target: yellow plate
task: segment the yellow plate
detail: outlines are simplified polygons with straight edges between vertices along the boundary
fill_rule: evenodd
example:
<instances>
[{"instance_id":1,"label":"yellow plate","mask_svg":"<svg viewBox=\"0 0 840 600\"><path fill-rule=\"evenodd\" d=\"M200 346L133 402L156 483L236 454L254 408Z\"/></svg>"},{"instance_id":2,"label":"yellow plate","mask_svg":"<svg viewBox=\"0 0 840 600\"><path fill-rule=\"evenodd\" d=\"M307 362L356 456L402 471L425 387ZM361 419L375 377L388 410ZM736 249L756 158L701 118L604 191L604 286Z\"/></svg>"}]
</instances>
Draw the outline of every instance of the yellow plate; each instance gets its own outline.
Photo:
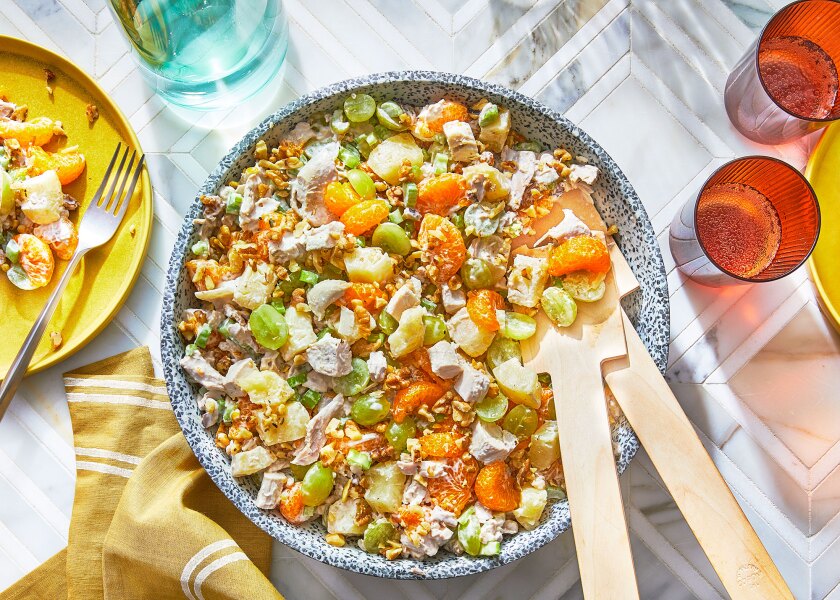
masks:
<instances>
[{"instance_id":1,"label":"yellow plate","mask_svg":"<svg viewBox=\"0 0 840 600\"><path fill-rule=\"evenodd\" d=\"M63 189L81 203L81 208L70 216L77 224L97 188L118 142L140 149L136 136L127 120L103 90L84 72L65 58L38 46L15 38L0 36L0 95L17 104L27 104L30 117L45 116L62 122L67 134L66 145L77 145L86 157L87 168L78 179ZM144 171L121 227L109 243L87 254L73 277L35 354L28 373L40 371L70 356L96 336L113 318L126 299L139 273L147 248L153 219L151 189L148 174ZM3 342L0 346L0 377L3 377L67 263L58 259L51 285L32 291L23 291L13 286L4 274L0 274L0 330ZM55 73L53 98L47 92L44 71L46 67ZM100 117L90 126L85 112L88 103L98 107ZM63 345L54 351L48 335L52 331L61 332Z\"/></svg>"},{"instance_id":2,"label":"yellow plate","mask_svg":"<svg viewBox=\"0 0 840 600\"><path fill-rule=\"evenodd\" d=\"M824 310L831 319L835 328L840 332L840 123L831 126L825 131L809 160L805 173L816 193L820 205L821 215L821 229L818 242L808 262L810 271Z\"/></svg>"}]
</instances>

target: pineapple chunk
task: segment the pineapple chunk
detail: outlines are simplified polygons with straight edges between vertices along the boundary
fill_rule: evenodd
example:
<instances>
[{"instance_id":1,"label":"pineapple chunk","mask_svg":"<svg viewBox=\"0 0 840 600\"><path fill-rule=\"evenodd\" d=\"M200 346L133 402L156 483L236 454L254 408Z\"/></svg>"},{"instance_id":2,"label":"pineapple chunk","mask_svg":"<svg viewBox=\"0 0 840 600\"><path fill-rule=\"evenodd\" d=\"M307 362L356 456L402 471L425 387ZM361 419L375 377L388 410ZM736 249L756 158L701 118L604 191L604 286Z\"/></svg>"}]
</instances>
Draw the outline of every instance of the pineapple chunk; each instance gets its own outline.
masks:
<instances>
[{"instance_id":1,"label":"pineapple chunk","mask_svg":"<svg viewBox=\"0 0 840 600\"><path fill-rule=\"evenodd\" d=\"M399 469L394 461L374 465L367 474L370 481L370 485L364 496L369 505L376 511L383 512L396 512L402 504L402 494L406 477Z\"/></svg>"},{"instance_id":2,"label":"pineapple chunk","mask_svg":"<svg viewBox=\"0 0 840 600\"><path fill-rule=\"evenodd\" d=\"M254 310L268 301L275 287L276 281L276 276L270 265L266 263L260 263L255 271L249 264L242 275L237 278L233 296L234 302L247 309Z\"/></svg>"},{"instance_id":3,"label":"pineapple chunk","mask_svg":"<svg viewBox=\"0 0 840 600\"><path fill-rule=\"evenodd\" d=\"M547 503L547 492L530 487L525 487L521 492L520 506L513 511L514 516L523 528L530 530L534 529L538 524Z\"/></svg>"},{"instance_id":4,"label":"pineapple chunk","mask_svg":"<svg viewBox=\"0 0 840 600\"><path fill-rule=\"evenodd\" d=\"M344 535L363 535L366 525L360 525L357 521L357 516L359 509L359 504L364 501L361 499L353 499L349 498L344 501L340 500L331 505L327 513L326 522L328 533L336 533Z\"/></svg>"},{"instance_id":5,"label":"pineapple chunk","mask_svg":"<svg viewBox=\"0 0 840 600\"><path fill-rule=\"evenodd\" d=\"M449 334L452 340L465 352L472 357L476 357L484 353L488 348L495 337L495 333L479 327L470 317L466 307L459 310L450 318L446 325Z\"/></svg>"},{"instance_id":6,"label":"pineapple chunk","mask_svg":"<svg viewBox=\"0 0 840 600\"><path fill-rule=\"evenodd\" d=\"M546 469L551 466L554 462L560 458L560 449L557 425L556 421L551 420L547 420L531 437L529 456L532 465L540 470Z\"/></svg>"},{"instance_id":7,"label":"pineapple chunk","mask_svg":"<svg viewBox=\"0 0 840 600\"><path fill-rule=\"evenodd\" d=\"M518 358L512 358L496 366L493 370L493 374L499 387L511 401L536 409L540 408L541 391L536 372L520 363Z\"/></svg>"},{"instance_id":8,"label":"pineapple chunk","mask_svg":"<svg viewBox=\"0 0 840 600\"><path fill-rule=\"evenodd\" d=\"M388 338L390 353L393 358L399 358L408 354L421 347L423 344L425 332L425 324L423 318L426 314L425 310L421 305L405 310L400 317L398 327Z\"/></svg>"},{"instance_id":9,"label":"pineapple chunk","mask_svg":"<svg viewBox=\"0 0 840 600\"><path fill-rule=\"evenodd\" d=\"M282 418L282 422L274 421L267 419L257 418L257 431L264 444L269 446L281 443L293 441L303 438L306 433L306 429L310 419L309 413L303 405L295 401L287 404L285 413Z\"/></svg>"},{"instance_id":10,"label":"pineapple chunk","mask_svg":"<svg viewBox=\"0 0 840 600\"><path fill-rule=\"evenodd\" d=\"M21 205L22 212L33 222L40 225L45 225L57 221L60 217L60 213L63 203L64 196L58 176L55 171L49 170L35 177L29 177L18 186L26 192L26 198Z\"/></svg>"},{"instance_id":11,"label":"pineapple chunk","mask_svg":"<svg viewBox=\"0 0 840 600\"><path fill-rule=\"evenodd\" d=\"M484 143L488 150L497 153L501 153L510 130L511 125L510 112L506 109L499 110L499 118L492 123L481 128L479 140Z\"/></svg>"},{"instance_id":12,"label":"pineapple chunk","mask_svg":"<svg viewBox=\"0 0 840 600\"><path fill-rule=\"evenodd\" d=\"M285 380L276 373L272 371L255 371L249 373L237 381L239 385L248 395L251 402L265 406L270 405L276 405L285 402L294 396L294 391Z\"/></svg>"},{"instance_id":13,"label":"pineapple chunk","mask_svg":"<svg viewBox=\"0 0 840 600\"><path fill-rule=\"evenodd\" d=\"M463 174L471 186L476 178L482 175L490 185L486 186L485 199L489 201L501 200L509 195L510 191L510 187L508 179L497 169L485 163L479 163L464 167Z\"/></svg>"},{"instance_id":14,"label":"pineapple chunk","mask_svg":"<svg viewBox=\"0 0 840 600\"><path fill-rule=\"evenodd\" d=\"M376 174L391 185L399 184L400 171L404 161L408 160L412 166L420 166L423 162L423 153L416 143L412 135L408 133L403 133L384 140L371 151L367 163Z\"/></svg>"},{"instance_id":15,"label":"pineapple chunk","mask_svg":"<svg viewBox=\"0 0 840 600\"><path fill-rule=\"evenodd\" d=\"M313 328L311 318L308 314L301 311L294 307L290 307L285 314L285 318L289 333L288 341L281 349L281 354L283 359L288 362L292 360L294 356L304 351L318 340Z\"/></svg>"},{"instance_id":16,"label":"pineapple chunk","mask_svg":"<svg viewBox=\"0 0 840 600\"><path fill-rule=\"evenodd\" d=\"M265 469L275 461L274 456L265 448L260 445L250 450L237 453L233 456L231 464L231 474L235 477L241 477L251 475Z\"/></svg>"},{"instance_id":17,"label":"pineapple chunk","mask_svg":"<svg viewBox=\"0 0 840 600\"><path fill-rule=\"evenodd\" d=\"M384 283L392 278L394 261L378 247L358 247L344 257L345 268L351 282L371 283L376 282Z\"/></svg>"}]
</instances>

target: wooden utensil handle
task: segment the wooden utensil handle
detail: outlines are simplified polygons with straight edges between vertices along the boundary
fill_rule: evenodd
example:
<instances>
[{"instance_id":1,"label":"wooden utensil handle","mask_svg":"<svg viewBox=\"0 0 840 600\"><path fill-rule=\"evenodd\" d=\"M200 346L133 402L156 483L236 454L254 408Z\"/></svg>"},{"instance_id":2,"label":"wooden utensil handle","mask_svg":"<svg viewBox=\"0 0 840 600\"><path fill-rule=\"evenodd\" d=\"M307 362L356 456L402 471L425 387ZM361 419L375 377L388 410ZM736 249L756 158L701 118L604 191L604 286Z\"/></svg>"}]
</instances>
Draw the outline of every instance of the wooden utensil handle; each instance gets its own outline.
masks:
<instances>
[{"instance_id":1,"label":"wooden utensil handle","mask_svg":"<svg viewBox=\"0 0 840 600\"><path fill-rule=\"evenodd\" d=\"M600 366L584 353L565 352L562 361L556 361L550 367L565 478L584 597L591 600L610 599L638 599L638 594L629 537L614 458Z\"/></svg>"},{"instance_id":2,"label":"wooden utensil handle","mask_svg":"<svg viewBox=\"0 0 840 600\"><path fill-rule=\"evenodd\" d=\"M764 600L793 597L781 575L699 439L692 426L632 325L624 314L628 358L609 362L604 365L605 378L616 399L718 575L732 598Z\"/></svg>"}]
</instances>

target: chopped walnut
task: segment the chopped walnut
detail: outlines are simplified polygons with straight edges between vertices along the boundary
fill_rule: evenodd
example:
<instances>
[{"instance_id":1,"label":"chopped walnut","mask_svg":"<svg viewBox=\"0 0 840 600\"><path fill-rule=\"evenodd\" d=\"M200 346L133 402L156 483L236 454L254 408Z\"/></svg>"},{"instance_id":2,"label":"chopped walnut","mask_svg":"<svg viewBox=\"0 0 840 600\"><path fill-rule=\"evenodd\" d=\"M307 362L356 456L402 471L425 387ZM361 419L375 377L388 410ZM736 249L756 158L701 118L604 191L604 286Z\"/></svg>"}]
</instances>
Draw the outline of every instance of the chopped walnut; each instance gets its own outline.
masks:
<instances>
[{"instance_id":1,"label":"chopped walnut","mask_svg":"<svg viewBox=\"0 0 840 600\"><path fill-rule=\"evenodd\" d=\"M50 334L50 338L53 350L60 348L63 343L63 338L61 333L57 331L51 331Z\"/></svg>"},{"instance_id":2,"label":"chopped walnut","mask_svg":"<svg viewBox=\"0 0 840 600\"><path fill-rule=\"evenodd\" d=\"M99 118L99 114L98 107L93 104L88 104L86 107L85 112L89 123L92 124Z\"/></svg>"},{"instance_id":3,"label":"chopped walnut","mask_svg":"<svg viewBox=\"0 0 840 600\"><path fill-rule=\"evenodd\" d=\"M44 68L45 83L48 94L52 96L54 92L54 87L53 89L52 82L57 78L54 72L48 68Z\"/></svg>"}]
</instances>

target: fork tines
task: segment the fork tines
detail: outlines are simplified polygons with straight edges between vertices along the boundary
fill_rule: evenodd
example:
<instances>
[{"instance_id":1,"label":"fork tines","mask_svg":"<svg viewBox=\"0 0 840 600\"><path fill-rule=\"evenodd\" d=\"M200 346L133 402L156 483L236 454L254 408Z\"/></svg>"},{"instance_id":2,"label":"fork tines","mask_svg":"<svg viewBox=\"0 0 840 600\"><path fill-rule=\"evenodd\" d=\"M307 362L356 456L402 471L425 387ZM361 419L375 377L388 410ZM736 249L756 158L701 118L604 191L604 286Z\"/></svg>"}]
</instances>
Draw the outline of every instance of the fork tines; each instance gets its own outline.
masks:
<instances>
[{"instance_id":1,"label":"fork tines","mask_svg":"<svg viewBox=\"0 0 840 600\"><path fill-rule=\"evenodd\" d=\"M122 217L133 193L144 163L145 155L141 154L136 164L137 151L126 146L116 171L113 175L112 183L106 194L102 194L108 181L112 177L113 168L120 153L122 144L118 143L114 153L97 191L92 200L92 204L118 217ZM130 176L131 180L127 193L123 195ZM119 190L116 189L119 181ZM125 201L121 202L124 197ZM127 158L128 162L126 167Z\"/></svg>"}]
</instances>

